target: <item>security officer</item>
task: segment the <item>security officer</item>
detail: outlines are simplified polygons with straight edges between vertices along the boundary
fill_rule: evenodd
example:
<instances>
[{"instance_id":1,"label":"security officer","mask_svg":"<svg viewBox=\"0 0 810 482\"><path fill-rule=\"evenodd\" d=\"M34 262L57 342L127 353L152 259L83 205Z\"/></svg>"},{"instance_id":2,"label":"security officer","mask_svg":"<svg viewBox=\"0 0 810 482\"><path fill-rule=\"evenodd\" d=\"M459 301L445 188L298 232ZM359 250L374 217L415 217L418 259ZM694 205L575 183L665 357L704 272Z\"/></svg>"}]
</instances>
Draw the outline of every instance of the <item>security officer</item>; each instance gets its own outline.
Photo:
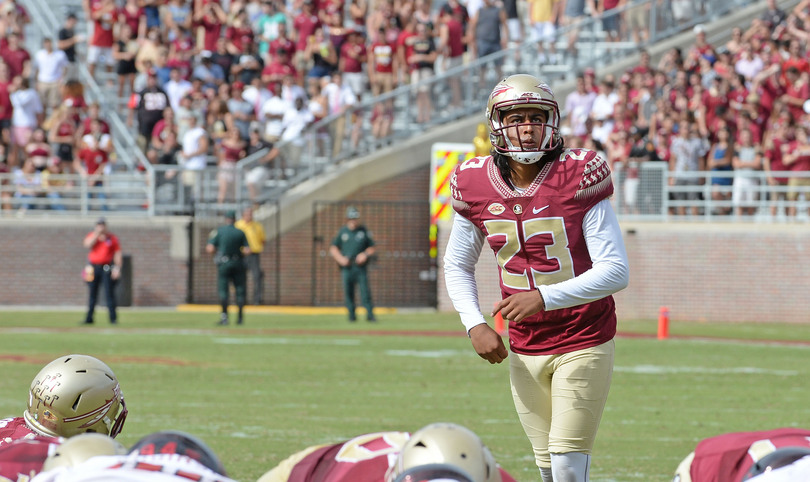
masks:
<instances>
[{"instance_id":1,"label":"security officer","mask_svg":"<svg viewBox=\"0 0 810 482\"><path fill-rule=\"evenodd\" d=\"M238 311L238 317L237 324L243 324L243 308L246 302L246 268L244 255L250 253L249 245L245 233L234 226L236 215L232 210L225 213L226 225L220 227L210 233L206 251L210 254L214 254L214 261L217 266L217 285L222 311L219 325L226 325L230 322L228 316L229 292L229 281L234 286Z\"/></svg>"},{"instance_id":2,"label":"security officer","mask_svg":"<svg viewBox=\"0 0 810 482\"><path fill-rule=\"evenodd\" d=\"M344 291L345 303L348 310L349 321L356 322L354 293L355 285L359 286L361 301L367 311L367 320L371 322L376 321L374 317L370 291L368 286L367 267L368 260L375 253L374 242L366 228L359 223L360 213L355 207L348 207L346 213L347 222L345 226L341 227L330 247L330 254L341 267L342 280Z\"/></svg>"}]
</instances>

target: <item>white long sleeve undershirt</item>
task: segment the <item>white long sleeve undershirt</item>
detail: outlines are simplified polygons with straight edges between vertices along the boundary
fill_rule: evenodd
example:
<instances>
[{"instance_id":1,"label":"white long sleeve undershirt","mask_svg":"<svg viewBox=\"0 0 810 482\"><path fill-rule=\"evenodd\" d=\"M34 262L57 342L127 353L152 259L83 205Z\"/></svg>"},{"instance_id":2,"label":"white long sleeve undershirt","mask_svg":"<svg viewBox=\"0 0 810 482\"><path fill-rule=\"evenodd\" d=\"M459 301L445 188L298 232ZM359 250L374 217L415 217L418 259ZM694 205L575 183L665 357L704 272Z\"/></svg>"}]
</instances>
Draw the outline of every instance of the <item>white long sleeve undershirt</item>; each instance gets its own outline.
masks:
<instances>
[{"instance_id":1,"label":"white long sleeve undershirt","mask_svg":"<svg viewBox=\"0 0 810 482\"><path fill-rule=\"evenodd\" d=\"M585 214L583 221L583 231L592 262L592 268L575 277L559 283L539 287L547 311L576 306L601 299L619 291L627 286L629 279L628 261L619 224L609 200L605 199L598 203ZM473 327L486 322L480 310L475 275L475 267L486 239L485 235L472 222L456 213L444 258L445 281L450 298L468 332Z\"/></svg>"}]
</instances>

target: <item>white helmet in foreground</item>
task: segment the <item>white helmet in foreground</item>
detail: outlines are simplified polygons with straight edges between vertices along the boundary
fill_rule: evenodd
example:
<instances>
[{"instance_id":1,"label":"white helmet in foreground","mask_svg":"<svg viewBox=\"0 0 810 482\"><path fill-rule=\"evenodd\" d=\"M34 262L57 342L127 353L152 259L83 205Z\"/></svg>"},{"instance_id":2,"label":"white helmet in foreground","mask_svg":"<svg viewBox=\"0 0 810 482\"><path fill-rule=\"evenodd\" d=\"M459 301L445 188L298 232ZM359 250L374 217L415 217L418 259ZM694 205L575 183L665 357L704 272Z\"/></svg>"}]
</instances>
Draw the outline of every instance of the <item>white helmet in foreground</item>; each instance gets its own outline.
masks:
<instances>
[{"instance_id":1,"label":"white helmet in foreground","mask_svg":"<svg viewBox=\"0 0 810 482\"><path fill-rule=\"evenodd\" d=\"M417 475L417 469L436 471L444 469L444 477L437 473L434 479L417 479L421 480L451 480L479 482L501 482L500 473L492 455L477 435L465 427L450 423L435 423L426 426L413 434L403 447L394 463L389 469L386 475L386 482L417 480L404 477L406 475ZM456 479L450 478L455 473Z\"/></svg>"}]
</instances>

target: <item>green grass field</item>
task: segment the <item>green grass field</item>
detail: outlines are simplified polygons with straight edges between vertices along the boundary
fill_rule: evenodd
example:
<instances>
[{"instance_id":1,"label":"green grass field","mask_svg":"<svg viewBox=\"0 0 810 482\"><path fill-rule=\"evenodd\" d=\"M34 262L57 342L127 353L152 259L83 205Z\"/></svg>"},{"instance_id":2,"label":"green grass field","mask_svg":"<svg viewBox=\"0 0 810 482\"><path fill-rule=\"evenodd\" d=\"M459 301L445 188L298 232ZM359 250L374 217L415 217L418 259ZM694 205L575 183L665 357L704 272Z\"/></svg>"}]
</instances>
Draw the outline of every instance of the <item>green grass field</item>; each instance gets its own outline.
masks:
<instances>
[{"instance_id":1,"label":"green grass field","mask_svg":"<svg viewBox=\"0 0 810 482\"><path fill-rule=\"evenodd\" d=\"M520 481L540 480L512 405L506 364L492 366L475 356L455 314L407 313L380 316L380 324L347 323L343 315L247 314L245 327L215 328L216 314L149 311L122 311L120 326L78 327L81 312L37 311L0 311L0 416L20 416L25 407L30 380L45 363L66 353L87 353L105 360L118 375L131 413L119 439L128 446L147 433L163 429L185 430L202 438L220 455L233 478L251 482L290 454L310 445L342 441L360 433L389 430L413 431L432 421L452 421L477 431L502 465ZM805 326L773 324L717 325L672 323L669 340L654 339L656 328L655 322L621 322L613 386L594 451L592 481L667 481L682 458L703 438L730 431L768 429L783 426L810 427L810 333ZM102 310L96 320L107 319Z\"/></svg>"}]
</instances>

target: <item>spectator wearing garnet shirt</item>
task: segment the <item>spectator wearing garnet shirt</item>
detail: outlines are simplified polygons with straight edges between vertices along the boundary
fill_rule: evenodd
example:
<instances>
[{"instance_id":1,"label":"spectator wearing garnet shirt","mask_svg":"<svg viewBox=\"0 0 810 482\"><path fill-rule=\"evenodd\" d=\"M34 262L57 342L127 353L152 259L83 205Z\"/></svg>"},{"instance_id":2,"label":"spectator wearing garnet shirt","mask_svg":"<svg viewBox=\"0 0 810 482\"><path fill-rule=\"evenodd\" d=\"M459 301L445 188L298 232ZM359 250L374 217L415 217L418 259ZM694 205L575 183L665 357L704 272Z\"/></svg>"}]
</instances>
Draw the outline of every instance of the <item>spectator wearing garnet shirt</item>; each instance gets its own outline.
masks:
<instances>
[{"instance_id":1,"label":"spectator wearing garnet shirt","mask_svg":"<svg viewBox=\"0 0 810 482\"><path fill-rule=\"evenodd\" d=\"M4 62L9 66L9 78L13 79L14 77L19 76L30 78L31 74L31 57L27 50L20 44L21 38L19 34L12 32L7 36L7 45L0 50L0 56Z\"/></svg>"},{"instance_id":2,"label":"spectator wearing garnet shirt","mask_svg":"<svg viewBox=\"0 0 810 482\"><path fill-rule=\"evenodd\" d=\"M254 35L253 30L248 21L245 9L241 7L237 12L235 17L225 31L225 37L227 40L227 49L231 54L238 55L247 50L249 45L254 44Z\"/></svg>"},{"instance_id":3,"label":"spectator wearing garnet shirt","mask_svg":"<svg viewBox=\"0 0 810 482\"><path fill-rule=\"evenodd\" d=\"M298 71L306 71L309 59L308 54L309 52L307 48L310 42L310 39L321 26L321 22L318 17L314 12L314 8L312 0L304 0L301 13L295 16L293 20L293 36L295 43L295 50L294 65Z\"/></svg>"},{"instance_id":4,"label":"spectator wearing garnet shirt","mask_svg":"<svg viewBox=\"0 0 810 482\"><path fill-rule=\"evenodd\" d=\"M394 89L395 83L394 72L396 71L395 64L397 59L396 52L396 43L389 40L386 35L387 27L383 25L379 30L375 40L368 49L368 75L371 87L372 94L376 96Z\"/></svg>"},{"instance_id":5,"label":"spectator wearing garnet shirt","mask_svg":"<svg viewBox=\"0 0 810 482\"><path fill-rule=\"evenodd\" d=\"M367 89L366 84L368 78L364 71L364 68L368 58L367 50L364 39L361 33L354 30L349 30L346 42L342 45L340 53L338 69L343 75L343 81L352 91L359 100L362 95Z\"/></svg>"},{"instance_id":6,"label":"spectator wearing garnet shirt","mask_svg":"<svg viewBox=\"0 0 810 482\"><path fill-rule=\"evenodd\" d=\"M290 75L297 79L299 78L299 74L292 65L289 53L284 49L278 49L275 55L270 56L271 60L266 64L261 73L261 81L267 85L274 83L280 83L286 75Z\"/></svg>"},{"instance_id":7,"label":"spectator wearing garnet shirt","mask_svg":"<svg viewBox=\"0 0 810 482\"><path fill-rule=\"evenodd\" d=\"M0 62L0 143L4 146L10 145L10 133L12 113L13 109L10 97L10 85L12 80L9 76L9 69L7 64ZM3 152L5 161L6 152L4 148Z\"/></svg>"},{"instance_id":8,"label":"spectator wearing garnet shirt","mask_svg":"<svg viewBox=\"0 0 810 482\"><path fill-rule=\"evenodd\" d=\"M296 45L292 38L288 35L286 23L279 23L277 26L277 35L268 45L267 53L272 56L277 54L279 50L285 50L289 56L291 67L295 57Z\"/></svg>"},{"instance_id":9,"label":"spectator wearing garnet shirt","mask_svg":"<svg viewBox=\"0 0 810 482\"><path fill-rule=\"evenodd\" d=\"M91 126L91 133L89 134L95 142L86 142L78 152L74 160L73 167L74 171L82 175L91 191L89 196L102 200L107 199L103 189L103 176L109 161L109 153L102 142L103 135L100 129L100 124L95 120ZM102 209L107 210L106 204L102 204Z\"/></svg>"},{"instance_id":10,"label":"spectator wearing garnet shirt","mask_svg":"<svg viewBox=\"0 0 810 482\"><path fill-rule=\"evenodd\" d=\"M203 41L202 50L212 51L216 49L217 40L221 37L223 27L226 23L228 18L227 14L217 2L211 1L206 1L194 9L194 13L193 17L195 25L203 29ZM239 55L239 52L232 54Z\"/></svg>"},{"instance_id":11,"label":"spectator wearing garnet shirt","mask_svg":"<svg viewBox=\"0 0 810 482\"><path fill-rule=\"evenodd\" d=\"M91 8L90 18L93 22L93 34L88 45L87 58L88 69L91 76L95 76L96 65L102 64L107 72L111 73L113 68L114 62L112 49L114 44L114 37L113 30L117 14L117 9L114 0L98 0Z\"/></svg>"}]
</instances>

